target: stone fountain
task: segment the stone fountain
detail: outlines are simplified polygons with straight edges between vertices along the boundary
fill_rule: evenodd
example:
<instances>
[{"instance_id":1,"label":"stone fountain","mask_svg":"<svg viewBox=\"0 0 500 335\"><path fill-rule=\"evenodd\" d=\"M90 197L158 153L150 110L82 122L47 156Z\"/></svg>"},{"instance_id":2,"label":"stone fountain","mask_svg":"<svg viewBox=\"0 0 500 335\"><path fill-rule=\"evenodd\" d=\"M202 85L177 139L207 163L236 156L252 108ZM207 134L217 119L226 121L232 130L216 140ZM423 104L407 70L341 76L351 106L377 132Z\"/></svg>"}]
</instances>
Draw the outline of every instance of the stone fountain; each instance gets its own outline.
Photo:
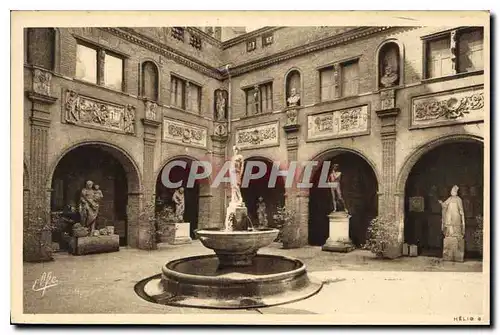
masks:
<instances>
[{"instance_id":1,"label":"stone fountain","mask_svg":"<svg viewBox=\"0 0 500 335\"><path fill-rule=\"evenodd\" d=\"M196 256L174 260L164 265L161 274L145 279L136 285L135 290L143 298L151 302L168 305L189 307L231 309L264 307L297 301L315 295L321 288L321 283L316 283L310 280L307 274L305 265L299 260L287 257L263 254L257 254L258 250L272 243L280 231L271 228L255 229L248 215L246 207L241 195L240 186L244 160L235 146L230 169L231 185L231 201L227 209L224 228L220 229L202 229L196 231L196 235L204 246L213 250L215 254Z\"/></svg>"}]
</instances>

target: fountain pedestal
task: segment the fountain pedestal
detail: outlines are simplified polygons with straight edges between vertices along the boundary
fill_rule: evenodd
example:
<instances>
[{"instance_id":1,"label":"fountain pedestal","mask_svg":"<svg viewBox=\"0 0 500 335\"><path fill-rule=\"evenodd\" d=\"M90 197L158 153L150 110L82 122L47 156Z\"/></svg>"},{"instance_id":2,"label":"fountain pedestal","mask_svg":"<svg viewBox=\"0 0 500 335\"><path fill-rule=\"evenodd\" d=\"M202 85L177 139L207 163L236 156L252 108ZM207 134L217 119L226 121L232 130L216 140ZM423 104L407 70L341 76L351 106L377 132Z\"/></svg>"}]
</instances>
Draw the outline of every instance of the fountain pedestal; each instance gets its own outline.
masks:
<instances>
[{"instance_id":1,"label":"fountain pedestal","mask_svg":"<svg viewBox=\"0 0 500 335\"><path fill-rule=\"evenodd\" d=\"M351 252L354 248L349 236L349 222L350 214L343 212L333 212L328 215L329 219L329 237L326 242L322 249L323 251L338 252Z\"/></svg>"}]
</instances>

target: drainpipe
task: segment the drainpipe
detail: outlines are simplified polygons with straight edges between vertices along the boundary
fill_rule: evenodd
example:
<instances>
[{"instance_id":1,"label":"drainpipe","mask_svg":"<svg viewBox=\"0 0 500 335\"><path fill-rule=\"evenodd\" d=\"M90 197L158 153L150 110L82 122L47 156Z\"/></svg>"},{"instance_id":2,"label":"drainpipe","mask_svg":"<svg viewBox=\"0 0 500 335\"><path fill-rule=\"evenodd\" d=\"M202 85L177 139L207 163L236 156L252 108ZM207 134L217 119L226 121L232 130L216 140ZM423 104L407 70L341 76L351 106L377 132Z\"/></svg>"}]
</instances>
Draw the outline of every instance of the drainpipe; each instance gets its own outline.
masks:
<instances>
[{"instance_id":1,"label":"drainpipe","mask_svg":"<svg viewBox=\"0 0 500 335\"><path fill-rule=\"evenodd\" d=\"M232 108L232 93L231 77L229 69L231 67L228 63L225 67L225 71L227 72L228 76L228 95L227 106L228 113L227 117L228 123L227 131L228 135L228 144L230 143L231 134L231 130ZM228 205L227 202L227 187L225 187L224 190L224 209L226 209ZM225 151L224 164L227 160L229 155L229 146L230 145L226 145Z\"/></svg>"}]
</instances>

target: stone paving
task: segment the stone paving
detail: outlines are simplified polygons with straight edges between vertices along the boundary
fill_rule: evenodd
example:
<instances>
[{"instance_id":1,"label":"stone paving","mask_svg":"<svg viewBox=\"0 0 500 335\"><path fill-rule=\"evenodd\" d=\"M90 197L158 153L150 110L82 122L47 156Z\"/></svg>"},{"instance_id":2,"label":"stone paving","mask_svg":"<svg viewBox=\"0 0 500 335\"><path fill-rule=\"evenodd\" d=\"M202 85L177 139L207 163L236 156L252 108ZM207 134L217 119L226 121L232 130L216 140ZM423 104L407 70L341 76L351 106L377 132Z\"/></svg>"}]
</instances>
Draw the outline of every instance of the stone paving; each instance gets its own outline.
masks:
<instances>
[{"instance_id":1,"label":"stone paving","mask_svg":"<svg viewBox=\"0 0 500 335\"><path fill-rule=\"evenodd\" d=\"M166 313L185 314L195 313L230 314L321 314L340 313L344 314L361 313L373 315L397 313L410 316L416 314L470 316L482 316L484 284L488 277L482 273L482 263L478 261L467 261L463 263L451 263L428 257L404 257L394 260L377 260L368 251L356 250L348 254L324 252L320 247L310 246L298 249L284 250L277 244L261 249L260 253L278 254L298 258L305 262L311 278L323 281L324 285L320 293L305 300L279 306L247 310L216 310L172 307L154 304L142 300L134 291L134 285L140 280L158 273L162 265L173 259L212 253L198 242L187 245L161 245L158 250L148 251L126 248L114 253L79 256L57 253L53 262L24 264L24 313L135 313L162 314ZM44 294L32 290L33 283L44 271L57 277L58 285L47 289Z\"/></svg>"}]
</instances>

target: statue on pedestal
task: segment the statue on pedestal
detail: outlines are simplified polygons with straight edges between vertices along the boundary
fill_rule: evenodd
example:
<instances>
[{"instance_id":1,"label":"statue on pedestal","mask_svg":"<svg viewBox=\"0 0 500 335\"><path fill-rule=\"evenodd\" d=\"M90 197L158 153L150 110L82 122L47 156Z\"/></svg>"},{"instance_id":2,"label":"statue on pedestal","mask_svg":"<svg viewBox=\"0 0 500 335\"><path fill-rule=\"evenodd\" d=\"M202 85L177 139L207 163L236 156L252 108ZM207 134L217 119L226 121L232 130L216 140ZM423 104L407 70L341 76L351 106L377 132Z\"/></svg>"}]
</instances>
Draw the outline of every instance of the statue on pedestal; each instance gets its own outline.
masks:
<instances>
[{"instance_id":1,"label":"statue on pedestal","mask_svg":"<svg viewBox=\"0 0 500 335\"><path fill-rule=\"evenodd\" d=\"M244 160L243 156L239 153L239 149L236 145L233 148L234 155L231 159L230 171L231 185L231 203L238 204L243 204L243 200L241 192L241 184L244 164Z\"/></svg>"},{"instance_id":2,"label":"statue on pedestal","mask_svg":"<svg viewBox=\"0 0 500 335\"><path fill-rule=\"evenodd\" d=\"M300 105L300 95L296 92L296 88L292 88L290 92L290 95L287 100L288 106L296 106Z\"/></svg>"},{"instance_id":3,"label":"statue on pedestal","mask_svg":"<svg viewBox=\"0 0 500 335\"><path fill-rule=\"evenodd\" d=\"M333 212L337 212L337 201L342 203L343 208L344 206L344 210L347 214L348 211L343 198L342 195L340 184L341 177L342 173L338 170L339 166L338 164L333 164L332 170L329 176L328 175L328 180L330 187L332 195L333 208Z\"/></svg>"},{"instance_id":4,"label":"statue on pedestal","mask_svg":"<svg viewBox=\"0 0 500 335\"><path fill-rule=\"evenodd\" d=\"M185 209L185 198L184 189L185 188L181 187L175 191L172 197L172 200L175 204L175 214L176 218L179 222L183 222L183 217Z\"/></svg>"},{"instance_id":5,"label":"statue on pedestal","mask_svg":"<svg viewBox=\"0 0 500 335\"><path fill-rule=\"evenodd\" d=\"M459 186L454 185L451 190L449 198L445 201L438 200L442 207L442 226L441 228L445 237L457 237L463 240L465 231L465 220L462 199L458 195Z\"/></svg>"},{"instance_id":6,"label":"statue on pedestal","mask_svg":"<svg viewBox=\"0 0 500 335\"><path fill-rule=\"evenodd\" d=\"M253 98L254 102L254 113L256 114L260 113L260 90L258 85L255 85L254 88Z\"/></svg>"},{"instance_id":7,"label":"statue on pedestal","mask_svg":"<svg viewBox=\"0 0 500 335\"><path fill-rule=\"evenodd\" d=\"M268 222L267 217L266 203L264 201L262 196L261 195L258 199L257 208L257 215L260 227L261 226L267 226Z\"/></svg>"},{"instance_id":8,"label":"statue on pedestal","mask_svg":"<svg viewBox=\"0 0 500 335\"><path fill-rule=\"evenodd\" d=\"M90 229L90 236L94 235L95 229L96 220L98 215L99 209L99 203L103 197L102 191L99 189L99 185L95 185L91 180L87 181L84 189L82 189L80 197L80 204L79 208L80 214L81 225L89 229Z\"/></svg>"}]
</instances>

